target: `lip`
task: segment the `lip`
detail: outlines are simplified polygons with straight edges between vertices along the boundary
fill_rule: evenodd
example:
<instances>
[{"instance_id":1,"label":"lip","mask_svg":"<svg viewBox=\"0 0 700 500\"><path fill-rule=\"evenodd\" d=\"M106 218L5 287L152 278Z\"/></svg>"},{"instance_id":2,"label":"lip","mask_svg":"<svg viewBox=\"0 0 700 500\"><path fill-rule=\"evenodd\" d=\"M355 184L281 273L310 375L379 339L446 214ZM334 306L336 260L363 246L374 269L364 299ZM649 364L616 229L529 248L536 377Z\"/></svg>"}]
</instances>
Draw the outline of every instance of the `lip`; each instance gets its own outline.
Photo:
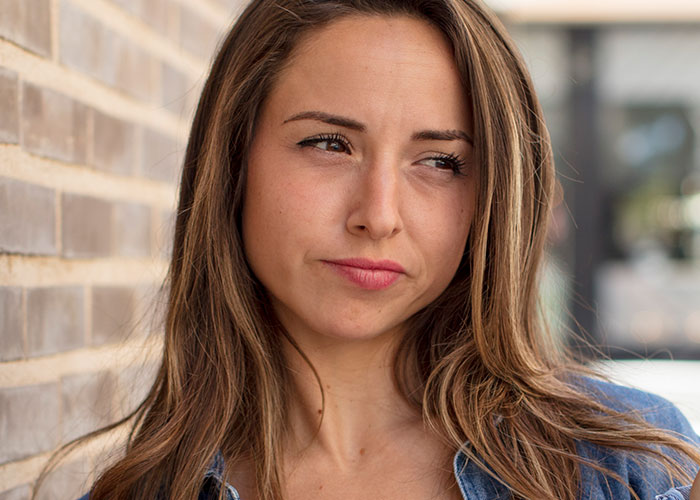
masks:
<instances>
[{"instance_id":1,"label":"lip","mask_svg":"<svg viewBox=\"0 0 700 500\"><path fill-rule=\"evenodd\" d=\"M377 261L363 258L348 258L350 259L328 260L323 260L323 263L330 267L336 273L362 288L369 290L381 290L389 287L403 274L405 274L405 270L401 265L394 261L388 260L381 260Z\"/></svg>"}]
</instances>

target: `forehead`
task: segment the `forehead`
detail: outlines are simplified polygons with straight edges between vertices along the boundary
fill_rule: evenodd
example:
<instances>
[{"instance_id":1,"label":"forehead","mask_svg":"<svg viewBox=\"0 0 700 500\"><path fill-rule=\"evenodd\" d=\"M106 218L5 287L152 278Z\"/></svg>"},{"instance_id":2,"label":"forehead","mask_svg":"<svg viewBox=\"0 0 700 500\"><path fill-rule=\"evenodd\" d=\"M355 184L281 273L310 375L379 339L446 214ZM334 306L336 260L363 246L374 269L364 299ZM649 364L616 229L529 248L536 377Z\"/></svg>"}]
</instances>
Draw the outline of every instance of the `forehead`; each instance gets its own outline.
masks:
<instances>
[{"instance_id":1,"label":"forehead","mask_svg":"<svg viewBox=\"0 0 700 500\"><path fill-rule=\"evenodd\" d=\"M343 18L303 36L293 51L288 62L278 77L269 98L279 106L350 113L357 115L366 114L368 119L381 113L399 115L405 120L422 119L453 122L450 126L469 128L470 110L467 94L455 64L451 45L442 33L426 21L406 16L353 16ZM335 109L319 109L325 105Z\"/></svg>"}]
</instances>

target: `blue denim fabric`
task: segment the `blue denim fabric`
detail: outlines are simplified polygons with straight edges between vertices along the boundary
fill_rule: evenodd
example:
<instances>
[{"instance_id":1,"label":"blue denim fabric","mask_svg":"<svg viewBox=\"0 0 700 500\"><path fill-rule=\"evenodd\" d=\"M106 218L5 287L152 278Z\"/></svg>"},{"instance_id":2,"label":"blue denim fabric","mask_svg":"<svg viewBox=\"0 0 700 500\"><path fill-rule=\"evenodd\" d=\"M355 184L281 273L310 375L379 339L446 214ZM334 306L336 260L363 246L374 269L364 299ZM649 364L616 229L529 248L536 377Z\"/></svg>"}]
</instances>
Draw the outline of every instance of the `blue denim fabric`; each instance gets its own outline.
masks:
<instances>
[{"instance_id":1,"label":"blue denim fabric","mask_svg":"<svg viewBox=\"0 0 700 500\"><path fill-rule=\"evenodd\" d=\"M691 487L689 486L683 486L676 488L672 489L665 493L661 495L657 495L655 500L689 500Z\"/></svg>"},{"instance_id":2,"label":"blue denim fabric","mask_svg":"<svg viewBox=\"0 0 700 500\"><path fill-rule=\"evenodd\" d=\"M578 444L578 451L581 456L607 468L625 480L624 484L608 477L590 467L581 467L583 491L580 500L623 500L632 498L626 485L630 485L642 500L688 500L690 487L670 484L664 473L637 461L631 453L618 451L583 442ZM636 413L654 425L675 432L688 441L700 445L700 439L693 430L687 420L675 406L663 398L641 391L591 379L584 379L579 386L596 399L614 410ZM507 487L487 473L460 451L456 455L453 462L454 474L464 500L510 500L510 493ZM235 488L223 480L223 457L218 453L206 475L198 500L216 500L220 487L226 488L226 500L242 500ZM87 495L80 500L89 500ZM695 472L698 465L693 465Z\"/></svg>"}]
</instances>

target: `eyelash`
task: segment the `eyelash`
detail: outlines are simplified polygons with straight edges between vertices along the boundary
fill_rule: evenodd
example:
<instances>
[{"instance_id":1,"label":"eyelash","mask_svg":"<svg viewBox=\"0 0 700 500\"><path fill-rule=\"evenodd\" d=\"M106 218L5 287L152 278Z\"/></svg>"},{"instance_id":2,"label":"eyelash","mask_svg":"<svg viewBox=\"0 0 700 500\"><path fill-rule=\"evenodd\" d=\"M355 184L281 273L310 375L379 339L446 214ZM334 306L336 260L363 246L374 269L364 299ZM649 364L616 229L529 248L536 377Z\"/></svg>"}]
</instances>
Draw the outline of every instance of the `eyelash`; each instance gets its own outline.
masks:
<instances>
[{"instance_id":1,"label":"eyelash","mask_svg":"<svg viewBox=\"0 0 700 500\"><path fill-rule=\"evenodd\" d=\"M314 146L317 144L322 142L337 143L341 144L347 151L343 153L351 153L351 149L349 141L339 133L334 133L332 134L321 134L307 138L297 143L298 146L303 147Z\"/></svg>"},{"instance_id":2,"label":"eyelash","mask_svg":"<svg viewBox=\"0 0 700 500\"><path fill-rule=\"evenodd\" d=\"M319 143L323 142L336 143L340 144L346 149L345 154L352 152L349 141L339 133L333 133L331 134L319 134L302 140L296 144L300 147L305 147L314 146ZM425 159L428 160L437 160L447 163L448 168L443 169L437 168L440 170L451 170L455 176L464 174L463 170L466 163L460 156L453 153L441 153Z\"/></svg>"},{"instance_id":3,"label":"eyelash","mask_svg":"<svg viewBox=\"0 0 700 500\"><path fill-rule=\"evenodd\" d=\"M455 154L451 153L447 154L445 152L433 157L427 159L432 160L437 160L445 162L448 164L449 170L451 170L455 176L464 175L464 168L466 164L465 160L459 156Z\"/></svg>"}]
</instances>

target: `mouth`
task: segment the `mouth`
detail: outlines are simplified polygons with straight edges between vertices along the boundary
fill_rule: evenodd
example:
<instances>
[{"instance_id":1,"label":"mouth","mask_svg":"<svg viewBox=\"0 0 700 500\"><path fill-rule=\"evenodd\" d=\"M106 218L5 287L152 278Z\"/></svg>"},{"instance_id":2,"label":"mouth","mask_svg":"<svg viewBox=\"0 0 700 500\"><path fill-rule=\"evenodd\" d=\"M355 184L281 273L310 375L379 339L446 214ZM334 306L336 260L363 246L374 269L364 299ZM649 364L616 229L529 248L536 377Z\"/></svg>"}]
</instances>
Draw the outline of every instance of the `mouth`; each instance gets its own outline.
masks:
<instances>
[{"instance_id":1,"label":"mouth","mask_svg":"<svg viewBox=\"0 0 700 500\"><path fill-rule=\"evenodd\" d=\"M324 260L323 263L330 267L333 271L359 287L369 290L381 290L387 288L397 281L406 270L396 262L388 260L383 260L375 261L370 259L358 258L349 258L351 259L329 260Z\"/></svg>"}]
</instances>

